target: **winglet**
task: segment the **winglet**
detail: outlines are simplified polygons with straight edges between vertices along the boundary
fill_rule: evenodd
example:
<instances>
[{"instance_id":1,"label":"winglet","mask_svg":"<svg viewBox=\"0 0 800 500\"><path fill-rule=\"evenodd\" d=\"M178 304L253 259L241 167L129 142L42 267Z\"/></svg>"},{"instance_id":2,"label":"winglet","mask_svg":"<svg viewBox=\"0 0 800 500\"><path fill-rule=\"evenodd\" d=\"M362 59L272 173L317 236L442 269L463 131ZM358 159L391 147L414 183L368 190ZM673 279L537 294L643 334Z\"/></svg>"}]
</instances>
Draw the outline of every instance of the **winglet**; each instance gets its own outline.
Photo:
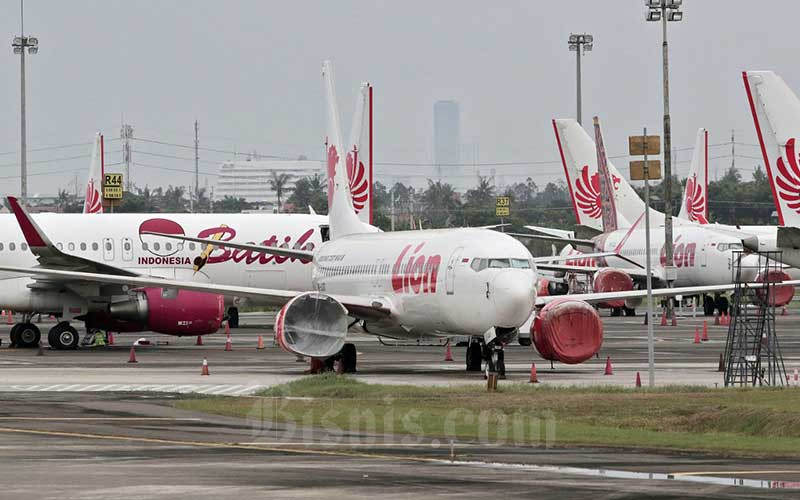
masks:
<instances>
[{"instance_id":1,"label":"winglet","mask_svg":"<svg viewBox=\"0 0 800 500\"><path fill-rule=\"evenodd\" d=\"M19 225L28 244L32 249L37 248L41 248L52 247L52 244L27 211L20 204L16 197L8 196L7 199L9 205L16 218Z\"/></svg>"}]
</instances>

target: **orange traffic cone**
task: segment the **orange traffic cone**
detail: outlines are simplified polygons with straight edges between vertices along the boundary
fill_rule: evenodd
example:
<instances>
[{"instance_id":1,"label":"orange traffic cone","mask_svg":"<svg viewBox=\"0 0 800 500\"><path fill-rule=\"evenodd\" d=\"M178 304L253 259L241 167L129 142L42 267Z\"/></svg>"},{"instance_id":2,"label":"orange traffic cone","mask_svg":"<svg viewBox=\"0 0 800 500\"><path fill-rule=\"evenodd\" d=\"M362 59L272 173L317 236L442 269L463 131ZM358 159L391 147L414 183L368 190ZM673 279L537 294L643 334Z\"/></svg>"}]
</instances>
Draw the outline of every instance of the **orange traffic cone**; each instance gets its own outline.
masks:
<instances>
[{"instance_id":1,"label":"orange traffic cone","mask_svg":"<svg viewBox=\"0 0 800 500\"><path fill-rule=\"evenodd\" d=\"M135 346L132 345L130 351L128 363L136 363L138 362L136 358L135 350Z\"/></svg>"},{"instance_id":2,"label":"orange traffic cone","mask_svg":"<svg viewBox=\"0 0 800 500\"><path fill-rule=\"evenodd\" d=\"M202 336L198 335L196 341L196 346L202 346L203 344Z\"/></svg>"},{"instance_id":3,"label":"orange traffic cone","mask_svg":"<svg viewBox=\"0 0 800 500\"><path fill-rule=\"evenodd\" d=\"M708 332L707 328L704 323L704 327L702 331L701 340L702 341L704 342L709 341Z\"/></svg>"},{"instance_id":4,"label":"orange traffic cone","mask_svg":"<svg viewBox=\"0 0 800 500\"><path fill-rule=\"evenodd\" d=\"M231 338L229 334L228 334L226 338L225 351L232 351L232 347Z\"/></svg>"},{"instance_id":5,"label":"orange traffic cone","mask_svg":"<svg viewBox=\"0 0 800 500\"><path fill-rule=\"evenodd\" d=\"M661 321L660 325L662 326L666 326L667 324L666 310L662 311Z\"/></svg>"},{"instance_id":6,"label":"orange traffic cone","mask_svg":"<svg viewBox=\"0 0 800 500\"><path fill-rule=\"evenodd\" d=\"M449 340L446 346L446 351L444 359L445 362L452 362L454 361L452 353L451 344L450 346Z\"/></svg>"},{"instance_id":7,"label":"orange traffic cone","mask_svg":"<svg viewBox=\"0 0 800 500\"><path fill-rule=\"evenodd\" d=\"M642 387L640 372L637 371L635 381L635 387L640 388Z\"/></svg>"},{"instance_id":8,"label":"orange traffic cone","mask_svg":"<svg viewBox=\"0 0 800 500\"><path fill-rule=\"evenodd\" d=\"M720 325L720 318L719 314L715 313L714 316L714 325Z\"/></svg>"},{"instance_id":9,"label":"orange traffic cone","mask_svg":"<svg viewBox=\"0 0 800 500\"><path fill-rule=\"evenodd\" d=\"M699 331L699 328L696 328L695 333L694 340L694 344L700 344L701 342Z\"/></svg>"},{"instance_id":10,"label":"orange traffic cone","mask_svg":"<svg viewBox=\"0 0 800 500\"><path fill-rule=\"evenodd\" d=\"M258 336L257 349L261 350L265 348L264 346L263 337L264 336L260 335Z\"/></svg>"},{"instance_id":11,"label":"orange traffic cone","mask_svg":"<svg viewBox=\"0 0 800 500\"><path fill-rule=\"evenodd\" d=\"M535 365L535 363L532 363L531 367L529 384L530 383L538 383L537 373Z\"/></svg>"},{"instance_id":12,"label":"orange traffic cone","mask_svg":"<svg viewBox=\"0 0 800 500\"><path fill-rule=\"evenodd\" d=\"M677 314L673 311L671 326L675 327L676 325L677 327Z\"/></svg>"},{"instance_id":13,"label":"orange traffic cone","mask_svg":"<svg viewBox=\"0 0 800 500\"><path fill-rule=\"evenodd\" d=\"M225 324L225 333L228 337L230 334L230 329L229 322L226 321Z\"/></svg>"},{"instance_id":14,"label":"orange traffic cone","mask_svg":"<svg viewBox=\"0 0 800 500\"><path fill-rule=\"evenodd\" d=\"M114 336L113 332L109 331L108 330L107 335L108 340L107 343L109 345L114 345Z\"/></svg>"},{"instance_id":15,"label":"orange traffic cone","mask_svg":"<svg viewBox=\"0 0 800 500\"><path fill-rule=\"evenodd\" d=\"M611 361L609 355L606 362L604 375L613 375L613 371Z\"/></svg>"},{"instance_id":16,"label":"orange traffic cone","mask_svg":"<svg viewBox=\"0 0 800 500\"><path fill-rule=\"evenodd\" d=\"M208 376L210 375L209 370L207 359L208 358L204 357L202 365L201 374L201 376Z\"/></svg>"},{"instance_id":17,"label":"orange traffic cone","mask_svg":"<svg viewBox=\"0 0 800 500\"><path fill-rule=\"evenodd\" d=\"M13 324L13 314L11 310L7 310L7 324Z\"/></svg>"},{"instance_id":18,"label":"orange traffic cone","mask_svg":"<svg viewBox=\"0 0 800 500\"><path fill-rule=\"evenodd\" d=\"M798 370L799 369L794 369L794 385L797 386L800 381Z\"/></svg>"}]
</instances>

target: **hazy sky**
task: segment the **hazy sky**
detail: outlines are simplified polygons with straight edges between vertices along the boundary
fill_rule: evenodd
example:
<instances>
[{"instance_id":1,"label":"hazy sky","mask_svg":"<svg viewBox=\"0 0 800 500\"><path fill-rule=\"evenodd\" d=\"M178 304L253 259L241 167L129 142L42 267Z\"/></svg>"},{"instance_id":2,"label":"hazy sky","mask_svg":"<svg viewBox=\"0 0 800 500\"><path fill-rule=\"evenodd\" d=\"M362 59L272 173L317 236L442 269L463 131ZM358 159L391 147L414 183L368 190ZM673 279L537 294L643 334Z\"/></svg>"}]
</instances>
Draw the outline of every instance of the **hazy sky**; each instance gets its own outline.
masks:
<instances>
[{"instance_id":1,"label":"hazy sky","mask_svg":"<svg viewBox=\"0 0 800 500\"><path fill-rule=\"evenodd\" d=\"M324 133L320 69L322 59L333 59L344 127L347 131L358 82L369 79L375 86L375 161L430 163L432 159L432 104L441 98L460 101L462 143L477 143L479 163L553 161L550 165L497 167L497 174L529 175L539 183L562 178L550 119L575 116L575 59L565 43L571 30L595 35L595 50L584 57L584 126L597 114L602 118L609 155L625 153L627 136L646 126L659 133L662 119L660 24L644 22L644 0L582 1L292 1L26 1L25 31L40 38L40 52L28 59L28 149L82 143L87 145L28 153L31 175L28 192L48 194L71 184L77 172L82 192L93 132L102 130L108 139L118 138L122 117L135 128L135 137L191 145L194 119L199 120L201 145L210 148L318 158ZM707 126L712 144L729 141L731 129L735 129L737 142L756 143L741 79L742 69L774 69L800 93L797 32L800 3L793 1L684 0L685 20L670 25L671 107L675 147L692 147L697 127ZM1 0L0 30L7 43L1 53L0 110L0 165L0 187L3 194L19 192L19 57L12 54L10 41L19 31L19 1ZM139 185L191 184L193 162L156 155L192 158L192 150L134 141L134 162L132 179ZM730 165L729 146L711 148L711 174ZM214 173L226 153L201 152L201 171ZM120 140L106 142L107 164L121 161ZM677 173L685 176L691 151L679 151ZM420 171L428 167L384 166L377 171ZM757 148L737 145L737 154L760 158ZM737 157L737 165L749 170L758 160ZM615 163L627 172L624 159ZM73 160L47 161L84 155Z\"/></svg>"}]
</instances>

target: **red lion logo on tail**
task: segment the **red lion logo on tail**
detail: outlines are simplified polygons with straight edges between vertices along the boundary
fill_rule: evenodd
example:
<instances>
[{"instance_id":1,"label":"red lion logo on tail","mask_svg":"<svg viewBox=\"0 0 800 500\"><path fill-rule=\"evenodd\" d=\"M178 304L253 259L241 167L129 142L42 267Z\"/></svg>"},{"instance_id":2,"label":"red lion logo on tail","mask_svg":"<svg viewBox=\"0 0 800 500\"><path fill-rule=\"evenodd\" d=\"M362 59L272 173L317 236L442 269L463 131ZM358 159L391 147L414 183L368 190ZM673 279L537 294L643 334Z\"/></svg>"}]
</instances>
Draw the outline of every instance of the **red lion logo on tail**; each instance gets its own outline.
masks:
<instances>
[{"instance_id":1,"label":"red lion logo on tail","mask_svg":"<svg viewBox=\"0 0 800 500\"><path fill-rule=\"evenodd\" d=\"M366 176L366 170L363 162L359 161L354 166L354 152L349 152L346 158L346 164L353 206L357 214L365 207L368 197L369 182Z\"/></svg>"},{"instance_id":2,"label":"red lion logo on tail","mask_svg":"<svg viewBox=\"0 0 800 500\"><path fill-rule=\"evenodd\" d=\"M588 172L588 165L585 165L581 170L580 176L576 180L576 185L575 198L576 204L586 216L596 219L600 218L602 214L602 208L600 194L599 174L596 171L590 178ZM620 182L620 178L612 174L613 189L617 190Z\"/></svg>"},{"instance_id":3,"label":"red lion logo on tail","mask_svg":"<svg viewBox=\"0 0 800 500\"><path fill-rule=\"evenodd\" d=\"M87 213L97 213L102 212L102 203L100 194L99 190L95 188L94 181L90 179L87 186L86 201Z\"/></svg>"},{"instance_id":4,"label":"red lion logo on tail","mask_svg":"<svg viewBox=\"0 0 800 500\"><path fill-rule=\"evenodd\" d=\"M800 168L798 165L798 155L795 149L795 139L793 138L787 141L785 148L788 168L782 157L777 160L778 175L776 175L775 181L779 191L780 198L786 201L786 205L800 214Z\"/></svg>"},{"instance_id":5,"label":"red lion logo on tail","mask_svg":"<svg viewBox=\"0 0 800 500\"><path fill-rule=\"evenodd\" d=\"M705 215L705 197L703 191L703 187L697 182L696 174L687 179L686 190L686 210L690 221L703 224L707 224L708 222Z\"/></svg>"}]
</instances>

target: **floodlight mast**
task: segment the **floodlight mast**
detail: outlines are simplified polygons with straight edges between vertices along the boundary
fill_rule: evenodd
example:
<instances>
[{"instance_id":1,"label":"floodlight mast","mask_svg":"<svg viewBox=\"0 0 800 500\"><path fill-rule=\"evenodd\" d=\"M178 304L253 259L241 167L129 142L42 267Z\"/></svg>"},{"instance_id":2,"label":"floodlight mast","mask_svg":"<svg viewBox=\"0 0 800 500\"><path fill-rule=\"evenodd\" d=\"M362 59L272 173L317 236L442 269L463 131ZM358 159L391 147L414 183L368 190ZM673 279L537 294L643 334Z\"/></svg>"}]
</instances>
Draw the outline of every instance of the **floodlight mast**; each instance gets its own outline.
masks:
<instances>
[{"instance_id":1,"label":"floodlight mast","mask_svg":"<svg viewBox=\"0 0 800 500\"><path fill-rule=\"evenodd\" d=\"M665 239L665 275L668 287L672 287L676 274L673 258L673 235L672 210L671 139L671 123L669 109L669 81L667 27L667 22L677 22L682 20L683 13L680 9L683 0L644 0L647 8L646 22L662 22L662 56L663 78L663 104L664 108L663 127L664 185ZM674 313L672 300L667 300L667 314L671 319Z\"/></svg>"},{"instance_id":2,"label":"floodlight mast","mask_svg":"<svg viewBox=\"0 0 800 500\"><path fill-rule=\"evenodd\" d=\"M570 51L576 51L576 75L577 103L577 120L579 124L582 124L582 110L581 87L581 58L582 52L584 53L592 50L593 46L593 36L587 33L579 34L572 33L568 39L568 46Z\"/></svg>"},{"instance_id":3,"label":"floodlight mast","mask_svg":"<svg viewBox=\"0 0 800 500\"><path fill-rule=\"evenodd\" d=\"M20 0L20 16L21 26L20 35L13 38L12 42L13 54L20 54L20 86L21 90L20 95L20 138L21 142L20 159L20 197L23 203L27 200L27 161L26 138L26 95L25 72L25 52L27 48L29 54L33 55L38 53L38 38L24 35L24 8L23 0Z\"/></svg>"}]
</instances>

